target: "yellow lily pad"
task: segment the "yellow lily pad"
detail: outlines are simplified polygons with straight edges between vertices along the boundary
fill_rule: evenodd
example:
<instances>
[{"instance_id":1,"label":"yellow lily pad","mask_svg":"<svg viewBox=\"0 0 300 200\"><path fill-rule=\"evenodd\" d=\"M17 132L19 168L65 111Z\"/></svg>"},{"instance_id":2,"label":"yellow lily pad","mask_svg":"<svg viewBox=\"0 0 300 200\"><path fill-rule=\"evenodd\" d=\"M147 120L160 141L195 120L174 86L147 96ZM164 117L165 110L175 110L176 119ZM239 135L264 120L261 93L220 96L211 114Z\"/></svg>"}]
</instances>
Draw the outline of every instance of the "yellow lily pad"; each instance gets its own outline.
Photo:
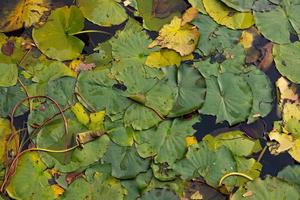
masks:
<instances>
[{"instance_id":1,"label":"yellow lily pad","mask_svg":"<svg viewBox=\"0 0 300 200\"><path fill-rule=\"evenodd\" d=\"M245 29L251 27L254 23L254 18L251 12L240 12L233 9L225 5L225 4L218 0L203 0L203 3L206 10L209 15L218 23L232 29Z\"/></svg>"},{"instance_id":2,"label":"yellow lily pad","mask_svg":"<svg viewBox=\"0 0 300 200\"><path fill-rule=\"evenodd\" d=\"M12 0L8 1L0 1L0 31L4 32L8 32L16 30L22 28L23 26L28 27L40 21L40 19L44 14L45 12L49 11L50 6L49 5L49 1L47 0Z\"/></svg>"},{"instance_id":3,"label":"yellow lily pad","mask_svg":"<svg viewBox=\"0 0 300 200\"><path fill-rule=\"evenodd\" d=\"M185 56L191 54L195 49L196 45L197 45L200 34L195 26L192 25L187 23L183 25L182 24L182 19L175 16L171 22L171 23L166 25L160 30L159 35L149 46L149 48L151 48L159 45L160 46L164 48L167 48L172 49L178 52L181 56Z\"/></svg>"}]
</instances>

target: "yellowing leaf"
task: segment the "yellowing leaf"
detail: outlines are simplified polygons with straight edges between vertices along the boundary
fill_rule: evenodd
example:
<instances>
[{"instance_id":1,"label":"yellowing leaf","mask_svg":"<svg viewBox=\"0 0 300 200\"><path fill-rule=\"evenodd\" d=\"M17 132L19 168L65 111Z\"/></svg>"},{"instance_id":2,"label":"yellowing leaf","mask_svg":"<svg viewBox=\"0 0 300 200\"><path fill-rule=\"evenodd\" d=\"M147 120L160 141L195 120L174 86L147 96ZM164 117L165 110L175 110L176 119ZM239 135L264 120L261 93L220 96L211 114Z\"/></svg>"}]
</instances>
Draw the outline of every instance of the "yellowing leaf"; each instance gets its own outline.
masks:
<instances>
[{"instance_id":1,"label":"yellowing leaf","mask_svg":"<svg viewBox=\"0 0 300 200\"><path fill-rule=\"evenodd\" d=\"M209 15L218 23L232 29L245 29L251 27L254 23L254 18L251 12L239 12L227 6L219 0L203 0L203 3L206 10Z\"/></svg>"},{"instance_id":2,"label":"yellowing leaf","mask_svg":"<svg viewBox=\"0 0 300 200\"><path fill-rule=\"evenodd\" d=\"M191 54L195 49L196 45L197 45L200 34L195 26L188 24L181 26L182 20L179 18L175 16L171 22L170 24L164 25L162 29L160 30L159 35L149 46L149 49L158 45L164 48L168 48L176 51L181 54L179 55L185 56Z\"/></svg>"},{"instance_id":3,"label":"yellowing leaf","mask_svg":"<svg viewBox=\"0 0 300 200\"><path fill-rule=\"evenodd\" d=\"M299 98L299 97L296 91L298 89L293 84L289 82L286 78L282 77L277 80L276 85L278 87L280 94L280 101L283 101L284 99L293 101L297 101Z\"/></svg>"},{"instance_id":4,"label":"yellowing leaf","mask_svg":"<svg viewBox=\"0 0 300 200\"><path fill-rule=\"evenodd\" d=\"M90 120L89 116L85 110L83 106L83 105L78 102L76 104L71 107L71 110L75 115L79 122L87 126L89 124Z\"/></svg>"},{"instance_id":5,"label":"yellowing leaf","mask_svg":"<svg viewBox=\"0 0 300 200\"><path fill-rule=\"evenodd\" d=\"M64 192L65 190L61 187L58 185L56 184L51 186L53 189L55 196L57 197L61 196Z\"/></svg>"},{"instance_id":6,"label":"yellowing leaf","mask_svg":"<svg viewBox=\"0 0 300 200\"><path fill-rule=\"evenodd\" d=\"M289 154L298 162L300 163L300 139L296 139L298 140L295 140L294 147L293 145L292 149L289 150Z\"/></svg>"},{"instance_id":7,"label":"yellowing leaf","mask_svg":"<svg viewBox=\"0 0 300 200\"><path fill-rule=\"evenodd\" d=\"M156 68L163 67L173 66L174 65L179 66L182 60L182 57L176 52L172 50L167 49L163 49L157 52L151 52L148 56L146 60L145 64L150 67L158 67Z\"/></svg>"},{"instance_id":8,"label":"yellowing leaf","mask_svg":"<svg viewBox=\"0 0 300 200\"><path fill-rule=\"evenodd\" d=\"M254 38L253 34L247 31L243 31L240 39L240 43L242 44L245 49L247 49L251 47L252 45L252 41L253 43Z\"/></svg>"},{"instance_id":9,"label":"yellowing leaf","mask_svg":"<svg viewBox=\"0 0 300 200\"><path fill-rule=\"evenodd\" d=\"M188 136L185 138L186 140L187 147L191 146L198 143L198 142L195 136Z\"/></svg>"},{"instance_id":10,"label":"yellowing leaf","mask_svg":"<svg viewBox=\"0 0 300 200\"><path fill-rule=\"evenodd\" d=\"M90 115L90 119L89 128L92 130L103 130L104 128L103 124L104 126L105 111L98 111L100 112L92 113Z\"/></svg>"},{"instance_id":11,"label":"yellowing leaf","mask_svg":"<svg viewBox=\"0 0 300 200\"><path fill-rule=\"evenodd\" d=\"M0 31L7 32L19 29L23 27L23 26L28 27L38 22L45 12L49 11L49 1L47 0L21 0L19 1L0 1ZM18 3L13 3L13 2L17 2Z\"/></svg>"},{"instance_id":12,"label":"yellowing leaf","mask_svg":"<svg viewBox=\"0 0 300 200\"><path fill-rule=\"evenodd\" d=\"M273 145L269 146L269 149L271 153L276 155L283 152L290 150L294 145L293 137L289 135L285 134L282 134L277 131L273 130L269 135L270 140L273 140L277 142L279 144L276 146Z\"/></svg>"},{"instance_id":13,"label":"yellowing leaf","mask_svg":"<svg viewBox=\"0 0 300 200\"><path fill-rule=\"evenodd\" d=\"M69 65L69 69L70 68L74 71L76 71L76 68L80 65L82 61L78 59L74 59L76 60L72 60Z\"/></svg>"}]
</instances>

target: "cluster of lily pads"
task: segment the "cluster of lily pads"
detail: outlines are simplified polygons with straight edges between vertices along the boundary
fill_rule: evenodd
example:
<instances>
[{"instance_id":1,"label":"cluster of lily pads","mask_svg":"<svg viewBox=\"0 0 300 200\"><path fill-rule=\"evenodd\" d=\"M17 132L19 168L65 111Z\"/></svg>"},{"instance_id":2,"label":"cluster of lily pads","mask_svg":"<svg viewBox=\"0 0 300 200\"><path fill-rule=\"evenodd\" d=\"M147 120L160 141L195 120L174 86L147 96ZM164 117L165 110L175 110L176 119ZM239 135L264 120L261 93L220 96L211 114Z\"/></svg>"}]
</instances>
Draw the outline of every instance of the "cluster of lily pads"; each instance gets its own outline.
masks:
<instances>
[{"instance_id":1,"label":"cluster of lily pads","mask_svg":"<svg viewBox=\"0 0 300 200\"><path fill-rule=\"evenodd\" d=\"M262 148L259 139L252 138L237 130L223 133L216 136L208 134L200 142L194 137L195 131L193 125L200 122L203 114L216 116L216 123L227 122L232 126L242 122L251 123L268 115L276 102L271 81L261 69L270 67L274 58L277 70L284 76L277 81L279 114L283 119L275 123L274 129L268 136L269 151L274 154L287 152L300 163L300 103L296 84L300 83L299 58L300 44L297 38L300 25L300 0L189 0L189 4L183 0L89 0L79 0L72 6L54 7L49 0L24 0L14 4L5 1L0 3L0 113L0 174L1 192L13 199L81 199L146 200L207 199L206 193L189 192L191 184L198 181L235 200L246 199L261 200L270 199L300 199L300 169L298 165L285 167L276 177L268 176L262 179L260 173L263 167L260 160L266 148ZM101 27L109 27L122 24L122 28L107 41L97 44L91 54L82 54L85 44L78 36L82 34L109 34L102 30L84 30L85 19ZM24 114L29 115L23 129L15 129L13 119ZM21 36L12 36L8 33L24 27L30 32ZM254 44L263 37L269 42L260 49ZM259 159L253 159L260 153Z\"/></svg>"}]
</instances>

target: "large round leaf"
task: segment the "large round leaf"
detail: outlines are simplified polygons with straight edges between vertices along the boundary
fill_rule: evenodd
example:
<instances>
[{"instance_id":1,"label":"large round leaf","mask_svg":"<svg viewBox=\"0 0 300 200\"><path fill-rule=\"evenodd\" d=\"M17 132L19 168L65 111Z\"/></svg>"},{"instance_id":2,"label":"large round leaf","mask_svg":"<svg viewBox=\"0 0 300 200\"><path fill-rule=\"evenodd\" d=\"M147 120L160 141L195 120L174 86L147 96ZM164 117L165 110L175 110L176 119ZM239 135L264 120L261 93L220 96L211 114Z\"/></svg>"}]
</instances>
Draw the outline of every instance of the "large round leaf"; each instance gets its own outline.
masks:
<instances>
[{"instance_id":1,"label":"large round leaf","mask_svg":"<svg viewBox=\"0 0 300 200\"><path fill-rule=\"evenodd\" d=\"M295 187L291 185L286 182L279 180L281 179L273 178L268 176L265 180L257 179L252 182L252 181L247 183L245 187L242 187L236 191L232 197L232 200L274 200L272 199L281 200L287 200L291 199L296 200L300 199L300 195L299 191ZM247 193L251 194L246 197L243 196Z\"/></svg>"},{"instance_id":2,"label":"large round leaf","mask_svg":"<svg viewBox=\"0 0 300 200\"><path fill-rule=\"evenodd\" d=\"M179 197L171 191L166 189L154 189L144 194L139 200L179 200Z\"/></svg>"},{"instance_id":3,"label":"large round leaf","mask_svg":"<svg viewBox=\"0 0 300 200\"><path fill-rule=\"evenodd\" d=\"M92 22L98 25L103 26L109 26L116 25L120 24L126 20L128 16L127 15L124 9L120 4L122 0L88 0L90 1L82 0L77 0L78 4L78 5L84 16L85 17Z\"/></svg>"},{"instance_id":4,"label":"large round leaf","mask_svg":"<svg viewBox=\"0 0 300 200\"><path fill-rule=\"evenodd\" d=\"M224 73L216 77L211 76L211 77L206 79L207 89L207 93L204 105L199 112L205 114L217 115L217 122L221 122L225 120L231 125L241 122L247 119L251 111L252 103L252 94L251 89L243 77L229 73Z\"/></svg>"},{"instance_id":5,"label":"large round leaf","mask_svg":"<svg viewBox=\"0 0 300 200\"><path fill-rule=\"evenodd\" d=\"M197 115L191 119L187 119L185 120L181 119L177 119L164 121L158 125L160 126L138 133L136 136L137 149L139 154L144 158L154 156L156 161L162 163L167 162L170 164L183 157L186 150L187 146L185 142L185 138L194 134L195 130L191 127L198 121Z\"/></svg>"},{"instance_id":6,"label":"large round leaf","mask_svg":"<svg viewBox=\"0 0 300 200\"><path fill-rule=\"evenodd\" d=\"M299 15L300 9L300 2L297 0L286 0L281 2L280 6L278 6L274 9L268 12L254 12L256 24L258 28L266 38L272 41L277 43L282 44L290 43L290 34L300 34L300 19ZM278 31L273 31L275 29Z\"/></svg>"},{"instance_id":7,"label":"large round leaf","mask_svg":"<svg viewBox=\"0 0 300 200\"><path fill-rule=\"evenodd\" d=\"M134 104L127 109L124 116L124 122L126 126L132 126L136 130L142 130L150 128L158 124L158 122L162 121L164 116L168 115L172 108L174 100L174 96L172 88L163 81L160 81L151 88L150 90L143 94L135 94L128 96L135 101Z\"/></svg>"},{"instance_id":8,"label":"large round leaf","mask_svg":"<svg viewBox=\"0 0 300 200\"><path fill-rule=\"evenodd\" d=\"M124 195L125 191L122 187L119 181L111 177L107 177L107 175L100 172L96 172L93 177L92 181L89 182L82 178L75 180L68 188L68 189L63 195L62 199L65 200L81 200L85 199L102 200L106 200L110 199L115 200L123 200Z\"/></svg>"},{"instance_id":9,"label":"large round leaf","mask_svg":"<svg viewBox=\"0 0 300 200\"><path fill-rule=\"evenodd\" d=\"M206 10L209 15L218 23L232 29L243 29L248 28L254 24L254 18L251 12L239 12L229 7L228 7L222 2L218 0L203 0L203 3Z\"/></svg>"},{"instance_id":10,"label":"large round leaf","mask_svg":"<svg viewBox=\"0 0 300 200\"><path fill-rule=\"evenodd\" d=\"M148 169L150 164L150 160L141 158L137 152L135 147L134 146L128 147L123 147L111 142L105 155L102 160L106 163L110 163L112 167L112 176L123 179L133 178L137 175L142 172L146 172Z\"/></svg>"},{"instance_id":11,"label":"large round leaf","mask_svg":"<svg viewBox=\"0 0 300 200\"><path fill-rule=\"evenodd\" d=\"M197 26L201 33L197 48L206 56L207 56L217 51L221 52L223 49L227 48L231 48L235 46L238 42L240 38L241 34L241 31L229 29L216 23L213 19L206 15L199 14L199 16L195 19L194 19L192 23Z\"/></svg>"},{"instance_id":12,"label":"large round leaf","mask_svg":"<svg viewBox=\"0 0 300 200\"><path fill-rule=\"evenodd\" d=\"M115 88L114 85L118 83L118 82L108 77L110 70L95 69L97 70L91 71L82 72L78 78L77 85L77 90L83 98L82 100L82 104L87 106L87 107L91 106L98 111L106 110L106 113L110 116L123 113L127 107L131 104L130 100L124 97L124 92Z\"/></svg>"},{"instance_id":13,"label":"large round leaf","mask_svg":"<svg viewBox=\"0 0 300 200\"><path fill-rule=\"evenodd\" d=\"M299 54L300 52L300 42L295 42L295 43L283 45L274 45L273 50L273 54L276 65L276 67L281 74L286 77L293 82L298 83L300 83L300 66L299 68L300 62Z\"/></svg>"},{"instance_id":14,"label":"large round leaf","mask_svg":"<svg viewBox=\"0 0 300 200\"><path fill-rule=\"evenodd\" d=\"M91 164L96 162L103 156L106 151L109 141L108 136L104 135L99 138L95 138L95 140L88 143L84 145L82 149L78 148L72 151L65 153L43 153L42 156L43 161L47 164L48 167L53 167L63 172L69 172L77 170L81 168L85 168ZM64 149L66 144L70 147L74 146L73 138L78 134L87 130L78 122L73 120L68 120L69 128L69 134L67 140L65 137L63 121L59 119L52 122L46 126L42 128L38 134L37 141L37 146L40 148L44 148L54 150L60 150Z\"/></svg>"},{"instance_id":15,"label":"large round leaf","mask_svg":"<svg viewBox=\"0 0 300 200\"><path fill-rule=\"evenodd\" d=\"M50 185L48 181L52 178L51 174L47 171L47 167L42 161L39 156L37 152L23 154L20 158L17 165L15 174L11 178L10 182L6 190L10 197L14 199L31 200L37 200L44 199L53 200L57 198L55 194L54 187Z\"/></svg>"},{"instance_id":16,"label":"large round leaf","mask_svg":"<svg viewBox=\"0 0 300 200\"><path fill-rule=\"evenodd\" d=\"M248 123L251 123L261 117L264 117L271 112L273 106L272 101L273 103L273 96L271 82L267 76L260 70L255 67L251 67L248 72L243 75L245 79L249 85L253 94L253 103L251 112L248 119Z\"/></svg>"},{"instance_id":17,"label":"large round leaf","mask_svg":"<svg viewBox=\"0 0 300 200\"><path fill-rule=\"evenodd\" d=\"M175 171L184 179L190 179L195 178L201 176L206 180L208 184L214 187L217 187L220 179L226 174L237 170L237 165L234 159L233 155L229 149L224 146L215 151L211 150L205 142L201 142L190 147L189 148L185 158L179 161L172 165ZM228 179L223 183L228 183Z\"/></svg>"},{"instance_id":18,"label":"large round leaf","mask_svg":"<svg viewBox=\"0 0 300 200\"><path fill-rule=\"evenodd\" d=\"M183 65L178 68L173 67L168 69L167 74L168 72L168 83L174 90L176 95L172 110L168 115L170 117L175 117L184 115L192 112L198 109L203 105L206 92L206 85L204 79L197 69L196 70L193 66Z\"/></svg>"},{"instance_id":19,"label":"large round leaf","mask_svg":"<svg viewBox=\"0 0 300 200\"><path fill-rule=\"evenodd\" d=\"M56 59L61 61L66 60L70 60L78 57L80 54L85 44L79 39L72 35L72 34L82 30L84 26L84 18L80 10L74 6L69 7L64 7L53 10L47 21L42 27L33 29L32 36L37 47L46 55L51 58Z\"/></svg>"},{"instance_id":20,"label":"large round leaf","mask_svg":"<svg viewBox=\"0 0 300 200\"><path fill-rule=\"evenodd\" d=\"M8 32L22 28L23 26L28 27L38 22L44 13L48 11L50 7L49 4L49 0L10 0L8 1L1 1L0 4L0 31L3 32Z\"/></svg>"}]
</instances>

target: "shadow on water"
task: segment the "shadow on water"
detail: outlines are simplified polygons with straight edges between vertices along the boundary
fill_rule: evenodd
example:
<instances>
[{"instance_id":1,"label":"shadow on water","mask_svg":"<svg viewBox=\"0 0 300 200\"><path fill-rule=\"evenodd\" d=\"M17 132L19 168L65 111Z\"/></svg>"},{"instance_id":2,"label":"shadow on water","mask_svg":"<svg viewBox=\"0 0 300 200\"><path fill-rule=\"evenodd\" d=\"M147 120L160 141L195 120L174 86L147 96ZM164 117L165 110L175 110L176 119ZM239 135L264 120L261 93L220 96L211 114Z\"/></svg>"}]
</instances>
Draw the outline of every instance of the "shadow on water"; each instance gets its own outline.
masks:
<instances>
[{"instance_id":1,"label":"shadow on water","mask_svg":"<svg viewBox=\"0 0 300 200\"><path fill-rule=\"evenodd\" d=\"M255 138L262 138L266 132L272 130L273 124L274 121L279 120L276 109L276 99L274 99L274 106L272 111L269 115L264 118L253 124L248 125L244 123L238 125L233 127L230 127L227 122L217 124L215 123L216 119L214 116L205 115L201 115L201 122L195 124L194 127L197 131L196 136L199 141L207 134L217 135L219 133L231 130L241 130L245 132ZM114 35L116 31L122 29L126 23L120 25L107 28L108 27L100 27L86 20L85 25L85 30L93 30L95 29L104 31L110 34L94 33L82 34L78 36L86 43L83 53L87 54L92 53L94 48L100 43L106 41ZM294 160L287 154L281 154L278 156L273 156L267 151L261 161L263 165L262 177L267 174L276 175L282 169L286 166L295 164ZM274 91L274 98L276 98L275 91L275 82L280 76L274 65L265 72L270 79L272 83ZM26 115L15 118L15 126L18 128L23 128L27 120L27 113ZM60 7L66 5L72 5L74 1L72 0L52 0L54 7ZM11 33L14 35L19 35L24 34L30 35L30 30L23 30ZM148 32L151 38L155 38L158 34L154 32ZM255 44L263 46L266 42L264 41L259 42L261 43ZM261 140L264 147L265 145L265 141ZM139 17L137 20L142 21ZM132 12L128 14L132 16Z\"/></svg>"}]
</instances>

